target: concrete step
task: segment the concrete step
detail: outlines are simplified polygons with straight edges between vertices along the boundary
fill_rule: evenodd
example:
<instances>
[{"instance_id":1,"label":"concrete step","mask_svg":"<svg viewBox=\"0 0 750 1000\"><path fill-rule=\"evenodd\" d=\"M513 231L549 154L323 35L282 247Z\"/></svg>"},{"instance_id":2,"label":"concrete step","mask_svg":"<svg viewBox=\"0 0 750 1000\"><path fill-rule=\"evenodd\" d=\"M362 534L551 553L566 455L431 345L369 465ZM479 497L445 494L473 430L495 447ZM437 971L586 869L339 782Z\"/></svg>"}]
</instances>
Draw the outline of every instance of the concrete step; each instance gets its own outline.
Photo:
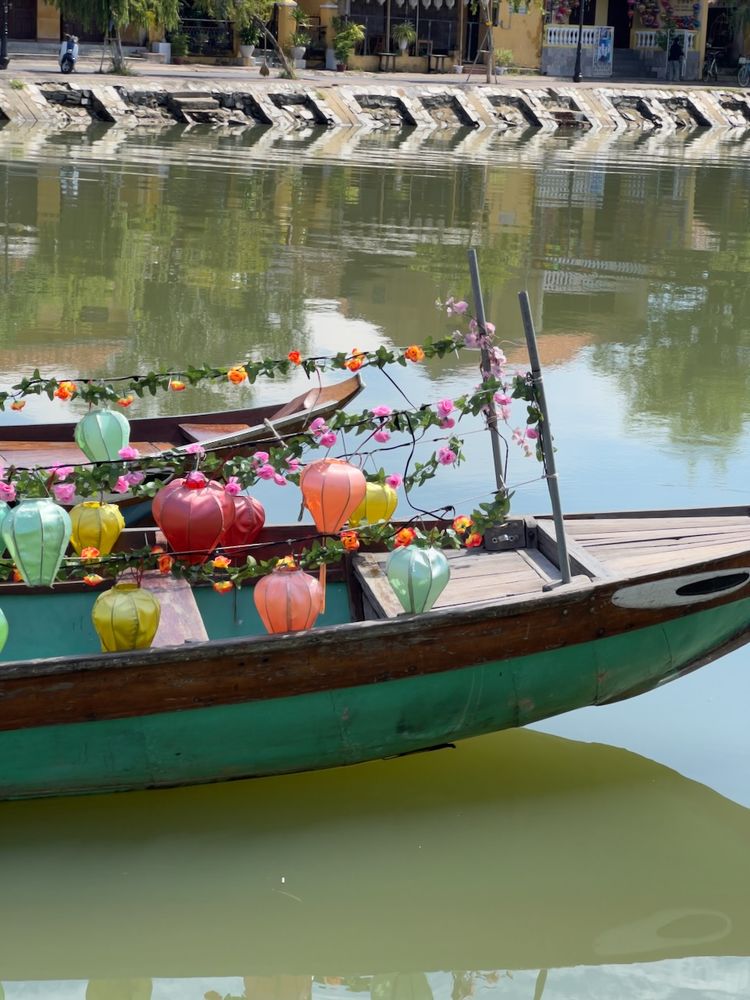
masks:
<instances>
[{"instance_id":1,"label":"concrete step","mask_svg":"<svg viewBox=\"0 0 750 1000\"><path fill-rule=\"evenodd\" d=\"M212 97L207 95L195 95L188 97L178 97L170 94L169 101L181 110L191 113L201 111L214 111L220 108L219 102Z\"/></svg>"}]
</instances>

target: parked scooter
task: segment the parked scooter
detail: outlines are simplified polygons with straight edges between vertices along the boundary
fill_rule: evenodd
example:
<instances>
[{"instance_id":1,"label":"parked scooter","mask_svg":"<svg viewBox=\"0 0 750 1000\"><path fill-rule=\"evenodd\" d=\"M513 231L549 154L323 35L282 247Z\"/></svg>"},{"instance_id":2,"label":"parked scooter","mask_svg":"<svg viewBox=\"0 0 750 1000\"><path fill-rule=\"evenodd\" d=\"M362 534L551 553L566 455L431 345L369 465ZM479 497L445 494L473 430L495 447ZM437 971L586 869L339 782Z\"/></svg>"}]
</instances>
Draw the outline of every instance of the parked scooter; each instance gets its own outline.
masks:
<instances>
[{"instance_id":1,"label":"parked scooter","mask_svg":"<svg viewBox=\"0 0 750 1000\"><path fill-rule=\"evenodd\" d=\"M63 74L68 74L74 71L78 56L78 38L73 35L67 35L65 40L61 43L59 58L60 69Z\"/></svg>"}]
</instances>

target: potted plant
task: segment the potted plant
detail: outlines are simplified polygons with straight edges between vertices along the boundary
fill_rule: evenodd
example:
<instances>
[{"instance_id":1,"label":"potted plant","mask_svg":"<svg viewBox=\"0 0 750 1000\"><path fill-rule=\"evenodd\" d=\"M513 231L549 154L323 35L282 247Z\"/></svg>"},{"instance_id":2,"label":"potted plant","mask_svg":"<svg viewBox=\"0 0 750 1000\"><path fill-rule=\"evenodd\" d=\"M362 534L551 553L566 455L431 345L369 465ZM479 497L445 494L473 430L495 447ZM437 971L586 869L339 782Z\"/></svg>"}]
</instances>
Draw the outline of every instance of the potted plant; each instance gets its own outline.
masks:
<instances>
[{"instance_id":1,"label":"potted plant","mask_svg":"<svg viewBox=\"0 0 750 1000\"><path fill-rule=\"evenodd\" d=\"M495 62L495 72L499 75L505 74L514 64L514 60L512 51L508 49L497 49L494 54Z\"/></svg>"},{"instance_id":2,"label":"potted plant","mask_svg":"<svg viewBox=\"0 0 750 1000\"><path fill-rule=\"evenodd\" d=\"M364 42L365 34L363 26L354 22L345 22L337 18L334 23L335 36L332 42L337 64L337 70L342 71L346 69L348 60L356 45Z\"/></svg>"},{"instance_id":3,"label":"potted plant","mask_svg":"<svg viewBox=\"0 0 750 1000\"><path fill-rule=\"evenodd\" d=\"M292 57L296 60L300 60L304 58L306 49L310 42L310 36L303 30L297 30L292 35L290 39L291 51Z\"/></svg>"},{"instance_id":4,"label":"potted plant","mask_svg":"<svg viewBox=\"0 0 750 1000\"><path fill-rule=\"evenodd\" d=\"M171 49L172 61L177 64L183 64L187 62L188 42L188 38L186 34L178 32L171 36Z\"/></svg>"},{"instance_id":5,"label":"potted plant","mask_svg":"<svg viewBox=\"0 0 750 1000\"><path fill-rule=\"evenodd\" d=\"M396 42L400 49L402 54L405 54L408 47L416 42L417 38L416 30L410 22L405 21L392 26L391 36L394 42Z\"/></svg>"},{"instance_id":6,"label":"potted plant","mask_svg":"<svg viewBox=\"0 0 750 1000\"><path fill-rule=\"evenodd\" d=\"M240 48L240 55L244 58L252 58L255 47L258 43L260 36L260 32L257 26L253 24L249 24L242 27L239 32Z\"/></svg>"}]
</instances>

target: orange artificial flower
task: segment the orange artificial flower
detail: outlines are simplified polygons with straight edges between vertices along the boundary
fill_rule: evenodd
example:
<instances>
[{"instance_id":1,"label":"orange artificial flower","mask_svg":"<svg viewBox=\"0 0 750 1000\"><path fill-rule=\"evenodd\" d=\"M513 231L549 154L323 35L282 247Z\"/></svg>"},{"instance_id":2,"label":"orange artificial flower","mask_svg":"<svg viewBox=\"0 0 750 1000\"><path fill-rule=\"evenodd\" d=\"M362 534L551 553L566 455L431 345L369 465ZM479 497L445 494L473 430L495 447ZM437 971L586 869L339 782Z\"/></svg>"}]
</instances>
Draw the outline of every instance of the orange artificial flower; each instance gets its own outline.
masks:
<instances>
[{"instance_id":1,"label":"orange artificial flower","mask_svg":"<svg viewBox=\"0 0 750 1000\"><path fill-rule=\"evenodd\" d=\"M23 578L19 570L14 566L12 570L12 573L11 577L13 582L22 582Z\"/></svg>"},{"instance_id":2,"label":"orange artificial flower","mask_svg":"<svg viewBox=\"0 0 750 1000\"><path fill-rule=\"evenodd\" d=\"M361 351L357 348L353 348L351 357L344 362L345 367L352 372L358 371L363 365L366 358L366 353Z\"/></svg>"},{"instance_id":3,"label":"orange artificial flower","mask_svg":"<svg viewBox=\"0 0 750 1000\"><path fill-rule=\"evenodd\" d=\"M97 574L87 574L82 578L84 583L92 587L98 586L102 582L104 578Z\"/></svg>"},{"instance_id":4,"label":"orange artificial flower","mask_svg":"<svg viewBox=\"0 0 750 1000\"><path fill-rule=\"evenodd\" d=\"M156 562L160 573L165 574L165 575L171 572L172 567L174 563L174 559L171 555L165 554L161 554Z\"/></svg>"},{"instance_id":5,"label":"orange artificial flower","mask_svg":"<svg viewBox=\"0 0 750 1000\"><path fill-rule=\"evenodd\" d=\"M213 589L219 593L225 593L233 588L233 583L228 580L223 580L221 581L217 581L213 583Z\"/></svg>"},{"instance_id":6,"label":"orange artificial flower","mask_svg":"<svg viewBox=\"0 0 750 1000\"><path fill-rule=\"evenodd\" d=\"M172 379L170 379L169 385L169 389L173 391L182 391L186 389L186 385L183 381Z\"/></svg>"},{"instance_id":7,"label":"orange artificial flower","mask_svg":"<svg viewBox=\"0 0 750 1000\"><path fill-rule=\"evenodd\" d=\"M296 569L296 565L295 560L293 556L286 556L278 559L275 565L274 569Z\"/></svg>"},{"instance_id":8,"label":"orange artificial flower","mask_svg":"<svg viewBox=\"0 0 750 1000\"><path fill-rule=\"evenodd\" d=\"M94 561L100 557L100 551L95 546L87 546L81 549L80 557L82 561Z\"/></svg>"},{"instance_id":9,"label":"orange artificial flower","mask_svg":"<svg viewBox=\"0 0 750 1000\"><path fill-rule=\"evenodd\" d=\"M411 345L405 350L404 354L407 359L413 362L419 362L423 360L425 356L424 350L419 345Z\"/></svg>"},{"instance_id":10,"label":"orange artificial flower","mask_svg":"<svg viewBox=\"0 0 750 1000\"><path fill-rule=\"evenodd\" d=\"M473 532L467 536L464 543L467 548L471 548L480 546L483 542L483 536L479 533Z\"/></svg>"},{"instance_id":11,"label":"orange artificial flower","mask_svg":"<svg viewBox=\"0 0 750 1000\"><path fill-rule=\"evenodd\" d=\"M218 556L212 560L212 565L214 569L226 569L231 565L231 561L228 557L224 556Z\"/></svg>"},{"instance_id":12,"label":"orange artificial flower","mask_svg":"<svg viewBox=\"0 0 750 1000\"><path fill-rule=\"evenodd\" d=\"M124 408L128 407L133 403L134 399L134 395L127 395L129 396L119 398L116 404Z\"/></svg>"},{"instance_id":13,"label":"orange artificial flower","mask_svg":"<svg viewBox=\"0 0 750 1000\"><path fill-rule=\"evenodd\" d=\"M150 552L152 554L160 554L166 551L162 545L156 545L151 547Z\"/></svg>"},{"instance_id":14,"label":"orange artificial flower","mask_svg":"<svg viewBox=\"0 0 750 1000\"><path fill-rule=\"evenodd\" d=\"M465 515L459 515L454 519L452 527L458 533L464 533L473 526L473 522L471 518Z\"/></svg>"},{"instance_id":15,"label":"orange artificial flower","mask_svg":"<svg viewBox=\"0 0 750 1000\"><path fill-rule=\"evenodd\" d=\"M26 404L26 400L17 400L12 402L10 406L11 410L18 411L22 410Z\"/></svg>"},{"instance_id":16,"label":"orange artificial flower","mask_svg":"<svg viewBox=\"0 0 750 1000\"><path fill-rule=\"evenodd\" d=\"M247 374L246 369L242 366L236 366L228 370L227 377L230 382L236 385L240 384L247 379Z\"/></svg>"},{"instance_id":17,"label":"orange artificial flower","mask_svg":"<svg viewBox=\"0 0 750 1000\"><path fill-rule=\"evenodd\" d=\"M74 382L65 380L59 383L58 387L55 390L53 395L62 400L68 400L77 391L77 387Z\"/></svg>"},{"instance_id":18,"label":"orange artificial flower","mask_svg":"<svg viewBox=\"0 0 750 1000\"><path fill-rule=\"evenodd\" d=\"M288 360L293 364L298 366L301 362L301 356L300 351L294 350L288 353Z\"/></svg>"},{"instance_id":19,"label":"orange artificial flower","mask_svg":"<svg viewBox=\"0 0 750 1000\"><path fill-rule=\"evenodd\" d=\"M416 530L410 527L406 527L399 530L395 536L394 542L396 547L405 547L409 545L417 538L417 534Z\"/></svg>"},{"instance_id":20,"label":"orange artificial flower","mask_svg":"<svg viewBox=\"0 0 750 1000\"><path fill-rule=\"evenodd\" d=\"M352 530L347 530L340 533L340 537L343 547L346 551L357 551L360 547L360 543L358 533Z\"/></svg>"}]
</instances>

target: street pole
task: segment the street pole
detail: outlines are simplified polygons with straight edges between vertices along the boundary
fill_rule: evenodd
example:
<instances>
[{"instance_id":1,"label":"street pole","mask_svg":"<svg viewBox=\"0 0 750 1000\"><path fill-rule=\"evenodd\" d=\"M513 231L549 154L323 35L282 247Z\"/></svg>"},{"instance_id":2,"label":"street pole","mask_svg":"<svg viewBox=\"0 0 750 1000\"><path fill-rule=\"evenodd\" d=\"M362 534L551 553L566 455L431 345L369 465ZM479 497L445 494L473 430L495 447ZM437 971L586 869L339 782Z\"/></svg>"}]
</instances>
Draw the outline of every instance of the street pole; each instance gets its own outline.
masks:
<instances>
[{"instance_id":1,"label":"street pole","mask_svg":"<svg viewBox=\"0 0 750 1000\"><path fill-rule=\"evenodd\" d=\"M577 83L581 81L582 40L582 36L584 13L584 0L579 0L579 12L578 33L575 64L573 82Z\"/></svg>"},{"instance_id":2,"label":"street pole","mask_svg":"<svg viewBox=\"0 0 750 1000\"><path fill-rule=\"evenodd\" d=\"M0 26L0 70L5 70L10 62L7 53L7 45L9 22L9 0L0 0L0 10L2 13L2 23Z\"/></svg>"}]
</instances>

